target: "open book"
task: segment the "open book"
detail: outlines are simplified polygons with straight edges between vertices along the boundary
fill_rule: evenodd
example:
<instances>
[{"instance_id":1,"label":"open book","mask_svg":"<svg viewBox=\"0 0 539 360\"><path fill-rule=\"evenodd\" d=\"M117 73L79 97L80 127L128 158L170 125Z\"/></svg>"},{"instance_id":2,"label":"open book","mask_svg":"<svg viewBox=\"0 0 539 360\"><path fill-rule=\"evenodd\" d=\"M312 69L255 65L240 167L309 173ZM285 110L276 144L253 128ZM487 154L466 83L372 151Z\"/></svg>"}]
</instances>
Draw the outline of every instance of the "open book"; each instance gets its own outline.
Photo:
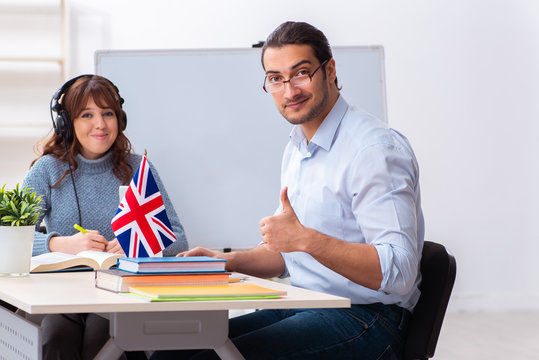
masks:
<instances>
[{"instance_id":1,"label":"open book","mask_svg":"<svg viewBox=\"0 0 539 360\"><path fill-rule=\"evenodd\" d=\"M87 250L88 251L82 251L75 255L58 252L51 252L32 257L31 262L31 267L30 272L49 272L66 270L89 269L106 269L110 268L116 264L119 257L124 257L124 255L111 253Z\"/></svg>"}]
</instances>

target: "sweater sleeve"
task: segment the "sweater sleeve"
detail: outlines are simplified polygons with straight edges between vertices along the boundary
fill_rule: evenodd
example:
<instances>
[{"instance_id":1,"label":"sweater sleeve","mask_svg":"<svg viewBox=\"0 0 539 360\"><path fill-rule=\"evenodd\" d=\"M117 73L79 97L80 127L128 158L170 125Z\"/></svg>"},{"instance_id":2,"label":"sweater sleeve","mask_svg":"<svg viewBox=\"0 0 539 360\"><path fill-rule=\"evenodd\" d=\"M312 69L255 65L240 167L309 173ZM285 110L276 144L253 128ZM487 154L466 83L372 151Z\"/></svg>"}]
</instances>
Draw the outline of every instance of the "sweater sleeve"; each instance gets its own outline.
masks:
<instances>
[{"instance_id":1,"label":"sweater sleeve","mask_svg":"<svg viewBox=\"0 0 539 360\"><path fill-rule=\"evenodd\" d=\"M163 251L163 256L175 256L179 253L188 250L188 244L184 229L177 214L173 205L169 197L165 187L159 175L157 170L150 161L149 161L152 172L161 193L165 206L167 214L172 226L175 235L177 240L171 244L165 249Z\"/></svg>"},{"instance_id":2,"label":"sweater sleeve","mask_svg":"<svg viewBox=\"0 0 539 360\"><path fill-rule=\"evenodd\" d=\"M38 160L32 167L24 178L22 183L23 187L28 187L34 191L37 196L41 196L41 201L39 205L42 209L36 223L36 228L32 254L34 256L51 251L50 250L48 245L51 237L60 235L58 233L52 232L47 234L39 231L43 219L50 210L50 192L51 194L50 173L46 170L52 167L51 159L45 157Z\"/></svg>"}]
</instances>

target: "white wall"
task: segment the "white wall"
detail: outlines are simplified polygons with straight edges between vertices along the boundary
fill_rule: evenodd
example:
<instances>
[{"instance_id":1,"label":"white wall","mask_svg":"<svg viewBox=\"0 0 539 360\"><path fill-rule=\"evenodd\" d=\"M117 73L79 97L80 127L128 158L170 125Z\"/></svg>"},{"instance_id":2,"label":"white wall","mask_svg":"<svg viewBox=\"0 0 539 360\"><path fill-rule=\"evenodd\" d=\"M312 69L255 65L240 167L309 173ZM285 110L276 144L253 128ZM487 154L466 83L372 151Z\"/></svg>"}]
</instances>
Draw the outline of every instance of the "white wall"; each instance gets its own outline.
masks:
<instances>
[{"instance_id":1,"label":"white wall","mask_svg":"<svg viewBox=\"0 0 539 360\"><path fill-rule=\"evenodd\" d=\"M422 171L423 206L426 218L428 239L445 244L457 257L458 274L449 309L486 309L539 308L539 233L537 229L539 165L536 159L539 152L539 3L533 0L466 0L446 1L410 0L327 1L275 0L271 2L206 0L191 1L139 0L72 0L72 75L93 71L93 53L96 49L191 48L245 47L265 38L280 22L287 20L305 20L324 31L333 45L357 45L380 44L385 47L389 124L406 134L414 145ZM23 176L22 168L12 165L9 175L0 172L0 183ZM21 153L21 163L32 157ZM204 69L185 69L203 74ZM1 154L7 152L2 139Z\"/></svg>"}]
</instances>

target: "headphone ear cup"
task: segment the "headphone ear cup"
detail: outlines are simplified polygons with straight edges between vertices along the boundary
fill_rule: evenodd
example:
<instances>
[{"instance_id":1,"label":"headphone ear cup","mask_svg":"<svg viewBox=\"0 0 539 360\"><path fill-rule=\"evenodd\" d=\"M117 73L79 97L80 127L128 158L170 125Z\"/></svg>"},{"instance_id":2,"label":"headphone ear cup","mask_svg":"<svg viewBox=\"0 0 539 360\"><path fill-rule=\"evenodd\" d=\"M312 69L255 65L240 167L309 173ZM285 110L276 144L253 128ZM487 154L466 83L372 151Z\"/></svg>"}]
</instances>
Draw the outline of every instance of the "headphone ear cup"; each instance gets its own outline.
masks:
<instances>
[{"instance_id":1,"label":"headphone ear cup","mask_svg":"<svg viewBox=\"0 0 539 360\"><path fill-rule=\"evenodd\" d=\"M70 120L69 115L66 110L61 110L58 114L56 121L56 125L55 132L63 137L64 141L69 144L71 144L73 137L73 128Z\"/></svg>"},{"instance_id":2,"label":"headphone ear cup","mask_svg":"<svg viewBox=\"0 0 539 360\"><path fill-rule=\"evenodd\" d=\"M127 116L126 112L122 110L122 118L121 122L122 126L122 131L125 131L127 124Z\"/></svg>"}]
</instances>

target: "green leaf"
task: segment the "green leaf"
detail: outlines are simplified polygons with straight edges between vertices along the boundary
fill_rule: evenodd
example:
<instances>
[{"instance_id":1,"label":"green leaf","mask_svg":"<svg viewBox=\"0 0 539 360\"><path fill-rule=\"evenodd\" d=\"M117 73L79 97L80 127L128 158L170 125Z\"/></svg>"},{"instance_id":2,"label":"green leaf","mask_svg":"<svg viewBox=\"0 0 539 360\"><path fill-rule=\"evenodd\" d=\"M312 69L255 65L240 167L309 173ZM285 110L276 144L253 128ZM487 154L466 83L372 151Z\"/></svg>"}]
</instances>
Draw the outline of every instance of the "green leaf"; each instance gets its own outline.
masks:
<instances>
[{"instance_id":1,"label":"green leaf","mask_svg":"<svg viewBox=\"0 0 539 360\"><path fill-rule=\"evenodd\" d=\"M20 212L21 212L21 215L24 215L29 206L29 204L25 201L23 201L22 204Z\"/></svg>"},{"instance_id":2,"label":"green leaf","mask_svg":"<svg viewBox=\"0 0 539 360\"><path fill-rule=\"evenodd\" d=\"M18 216L19 216L19 212L16 206L15 202L10 202L11 210Z\"/></svg>"}]
</instances>

